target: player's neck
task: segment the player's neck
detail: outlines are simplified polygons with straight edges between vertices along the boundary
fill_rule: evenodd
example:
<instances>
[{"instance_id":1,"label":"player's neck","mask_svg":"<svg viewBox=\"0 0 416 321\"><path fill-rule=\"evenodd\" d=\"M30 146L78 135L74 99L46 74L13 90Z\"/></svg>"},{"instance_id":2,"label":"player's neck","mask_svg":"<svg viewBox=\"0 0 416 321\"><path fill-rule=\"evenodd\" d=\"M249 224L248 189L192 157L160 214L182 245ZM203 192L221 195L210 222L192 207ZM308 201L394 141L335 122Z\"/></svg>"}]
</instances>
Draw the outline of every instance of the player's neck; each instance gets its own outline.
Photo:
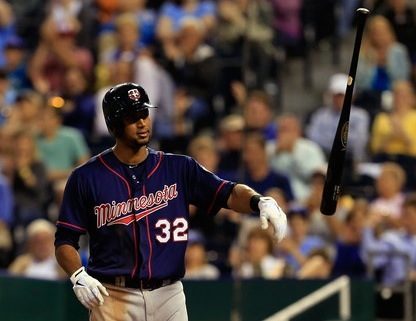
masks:
<instances>
[{"instance_id":1,"label":"player's neck","mask_svg":"<svg viewBox=\"0 0 416 321\"><path fill-rule=\"evenodd\" d=\"M129 148L126 148L119 144L117 144L112 148L115 156L123 163L131 165L138 164L145 160L148 154L148 150L146 145L141 147L137 150L133 150Z\"/></svg>"}]
</instances>

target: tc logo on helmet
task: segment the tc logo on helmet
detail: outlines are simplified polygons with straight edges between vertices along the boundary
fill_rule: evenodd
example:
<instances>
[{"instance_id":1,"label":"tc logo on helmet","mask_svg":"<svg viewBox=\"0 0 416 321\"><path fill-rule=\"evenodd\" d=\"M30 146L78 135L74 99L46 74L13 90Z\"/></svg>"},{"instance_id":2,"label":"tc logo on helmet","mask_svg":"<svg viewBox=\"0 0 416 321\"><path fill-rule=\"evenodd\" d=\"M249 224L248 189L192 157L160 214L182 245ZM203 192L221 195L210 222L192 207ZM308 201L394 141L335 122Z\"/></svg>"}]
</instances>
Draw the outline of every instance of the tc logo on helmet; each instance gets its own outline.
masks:
<instances>
[{"instance_id":1,"label":"tc logo on helmet","mask_svg":"<svg viewBox=\"0 0 416 321\"><path fill-rule=\"evenodd\" d=\"M140 93L138 89L130 89L128 92L128 97L133 100L137 100L141 97Z\"/></svg>"}]
</instances>

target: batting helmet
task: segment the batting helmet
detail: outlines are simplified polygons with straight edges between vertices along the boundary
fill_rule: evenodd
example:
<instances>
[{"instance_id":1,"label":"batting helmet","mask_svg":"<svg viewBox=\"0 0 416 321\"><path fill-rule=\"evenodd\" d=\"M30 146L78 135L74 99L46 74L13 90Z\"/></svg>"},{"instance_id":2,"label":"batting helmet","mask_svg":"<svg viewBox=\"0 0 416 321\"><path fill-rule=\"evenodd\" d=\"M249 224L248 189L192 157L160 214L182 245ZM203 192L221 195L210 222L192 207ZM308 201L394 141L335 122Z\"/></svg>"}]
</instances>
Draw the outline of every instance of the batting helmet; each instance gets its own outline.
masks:
<instances>
[{"instance_id":1,"label":"batting helmet","mask_svg":"<svg viewBox=\"0 0 416 321\"><path fill-rule=\"evenodd\" d=\"M109 89L104 96L102 103L102 106L105 120L107 127L110 132L114 133L123 128L123 117L132 113L146 109L156 107L151 104L150 103L147 93L140 85L134 83L126 82L115 86Z\"/></svg>"}]
</instances>

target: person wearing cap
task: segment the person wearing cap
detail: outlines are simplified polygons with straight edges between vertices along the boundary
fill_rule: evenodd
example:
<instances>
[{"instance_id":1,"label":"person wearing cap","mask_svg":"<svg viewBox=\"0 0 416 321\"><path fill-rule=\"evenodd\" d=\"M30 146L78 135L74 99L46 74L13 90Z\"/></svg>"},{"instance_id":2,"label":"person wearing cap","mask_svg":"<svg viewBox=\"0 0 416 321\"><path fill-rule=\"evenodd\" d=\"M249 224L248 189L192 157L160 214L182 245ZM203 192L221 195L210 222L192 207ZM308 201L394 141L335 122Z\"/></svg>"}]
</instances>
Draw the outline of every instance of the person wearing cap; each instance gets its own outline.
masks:
<instances>
[{"instance_id":1,"label":"person wearing cap","mask_svg":"<svg viewBox=\"0 0 416 321\"><path fill-rule=\"evenodd\" d=\"M306 137L320 145L328 158L330 153L334 139L342 109L348 80L348 75L343 73L336 73L330 77L328 85L327 105L312 111L308 120L305 126L305 131ZM355 164L365 161L368 157L367 152L367 148L370 132L370 116L366 110L353 104L351 108L349 125L348 140L346 159L346 167L351 170L345 172L350 178Z\"/></svg>"}]
</instances>

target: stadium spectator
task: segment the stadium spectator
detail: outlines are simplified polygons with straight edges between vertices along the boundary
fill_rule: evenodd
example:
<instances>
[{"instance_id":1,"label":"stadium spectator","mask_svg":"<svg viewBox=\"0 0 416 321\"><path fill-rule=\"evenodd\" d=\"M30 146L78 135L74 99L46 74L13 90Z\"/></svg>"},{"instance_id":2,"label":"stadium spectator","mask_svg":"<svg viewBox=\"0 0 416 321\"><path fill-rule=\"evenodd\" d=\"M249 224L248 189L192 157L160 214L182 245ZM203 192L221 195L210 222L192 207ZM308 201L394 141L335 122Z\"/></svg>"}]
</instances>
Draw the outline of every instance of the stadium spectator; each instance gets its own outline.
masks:
<instances>
[{"instance_id":1,"label":"stadium spectator","mask_svg":"<svg viewBox=\"0 0 416 321\"><path fill-rule=\"evenodd\" d=\"M31 89L32 85L30 80L27 74L27 66L29 55L27 51L26 46L23 39L17 36L10 36L6 41L4 52L5 59L6 63L5 70L9 81L11 86L14 90L18 92L22 90Z\"/></svg>"},{"instance_id":2,"label":"stadium spectator","mask_svg":"<svg viewBox=\"0 0 416 321\"><path fill-rule=\"evenodd\" d=\"M20 91L17 95L16 100L10 112L11 112L4 125L7 128L12 131L17 130L23 126L28 131L33 133L37 133L38 129L38 119L41 108L45 104L45 100L43 96L34 90L30 89Z\"/></svg>"},{"instance_id":3,"label":"stadium spectator","mask_svg":"<svg viewBox=\"0 0 416 321\"><path fill-rule=\"evenodd\" d=\"M373 157L379 154L384 153L392 155L397 154L412 156L416 156L416 112L415 110L416 102L414 90L412 84L408 81L396 81L393 86L393 97L391 110L387 111L383 111L377 114L372 127L371 138L371 150Z\"/></svg>"},{"instance_id":4,"label":"stadium spectator","mask_svg":"<svg viewBox=\"0 0 416 321\"><path fill-rule=\"evenodd\" d=\"M376 212L370 212L365 222L365 228L363 234L362 244L363 258L368 265L371 264L379 277L374 276L379 283L385 286L401 285L405 280L415 279L416 254L415 252L416 246L415 242L416 228L416 197L414 193L410 193L406 198L403 204L402 218L403 220L403 229L388 229L380 233L378 226L385 223L386 216ZM406 264L406 260L410 260L410 271L407 271Z\"/></svg>"},{"instance_id":5,"label":"stadium spectator","mask_svg":"<svg viewBox=\"0 0 416 321\"><path fill-rule=\"evenodd\" d=\"M372 160L376 162L392 161L400 164L405 169L408 174L406 185L406 189L412 189L416 187L416 131L416 113L415 108L416 100L413 85L408 81L398 81L394 83L392 91L393 95L391 110L379 112L375 118L371 130L370 145L372 156Z\"/></svg>"},{"instance_id":6,"label":"stadium spectator","mask_svg":"<svg viewBox=\"0 0 416 321\"><path fill-rule=\"evenodd\" d=\"M285 263L283 259L275 257L273 254L274 250L274 244L269 231L261 229L260 227L253 227L248 233L245 242L245 246L241 249L233 248L230 254L230 258L233 269L233 276L245 279L261 278L266 279L278 279L283 277Z\"/></svg>"},{"instance_id":7,"label":"stadium spectator","mask_svg":"<svg viewBox=\"0 0 416 321\"><path fill-rule=\"evenodd\" d=\"M306 212L303 208L296 208L296 207L289 210L288 214L289 232L287 237L278 244L277 249L277 255L285 259L286 265L286 276L295 277L296 274L308 259L308 255L314 250L319 249L325 249L326 244L319 236L309 235L308 233L309 227L309 223Z\"/></svg>"},{"instance_id":8,"label":"stadium spectator","mask_svg":"<svg viewBox=\"0 0 416 321\"><path fill-rule=\"evenodd\" d=\"M368 107L374 113L382 107L381 96L383 92L391 90L394 82L400 80L410 80L411 74L411 61L406 47L397 40L390 22L384 16L378 15L374 15L367 20L362 42L355 83L357 104L364 107Z\"/></svg>"},{"instance_id":9,"label":"stadium spectator","mask_svg":"<svg viewBox=\"0 0 416 321\"><path fill-rule=\"evenodd\" d=\"M94 66L94 58L92 53L88 48L79 46L76 41L76 37L80 30L81 26L79 21L74 19L67 19L62 23L58 24L54 19L51 18L44 21L41 27L41 38L31 58L28 70L30 78L35 89L43 94L61 94L63 90L65 73L68 68L77 67L81 69L88 77L92 77Z\"/></svg>"},{"instance_id":10,"label":"stadium spectator","mask_svg":"<svg viewBox=\"0 0 416 321\"><path fill-rule=\"evenodd\" d=\"M274 121L274 112L272 103L270 95L266 92L261 90L248 91L246 99L243 106L243 114L247 131L260 131L264 136L267 141L274 140L276 139L276 134L278 130Z\"/></svg>"},{"instance_id":11,"label":"stadium spectator","mask_svg":"<svg viewBox=\"0 0 416 321\"><path fill-rule=\"evenodd\" d=\"M63 88L62 92L63 104L62 108L63 116L63 125L78 129L82 134L87 142L89 143L92 137L95 114L95 98L91 86L91 82L87 75L83 71L83 70L77 67L71 67L65 71Z\"/></svg>"},{"instance_id":12,"label":"stadium spectator","mask_svg":"<svg viewBox=\"0 0 416 321\"><path fill-rule=\"evenodd\" d=\"M149 7L146 0L119 0L119 14L122 14L126 12L131 13L134 15L138 23L138 27L140 31L141 36L139 41L141 45L148 46L154 44L155 38L157 19L157 13L154 9Z\"/></svg>"},{"instance_id":13,"label":"stadium spectator","mask_svg":"<svg viewBox=\"0 0 416 321\"><path fill-rule=\"evenodd\" d=\"M177 51L166 56L167 60L165 65L166 69L171 75L178 89L176 98L181 102L176 105L182 107L176 109L177 117L189 119L191 134L196 133L205 128L211 128L215 125L216 117L214 107L214 98L218 80L219 64L214 48L206 42L207 35L207 31L202 21L195 18L184 18L179 27L177 37Z\"/></svg>"},{"instance_id":14,"label":"stadium spectator","mask_svg":"<svg viewBox=\"0 0 416 321\"><path fill-rule=\"evenodd\" d=\"M138 56L140 51L138 45L140 37L140 33L136 19L132 13L124 13L117 16L114 21L114 29L100 36L99 44L98 59L96 69L96 87L100 88L109 85L112 65L116 64L119 60L128 63L133 66L134 61Z\"/></svg>"},{"instance_id":15,"label":"stadium spectator","mask_svg":"<svg viewBox=\"0 0 416 321\"><path fill-rule=\"evenodd\" d=\"M267 0L259 0L255 1L243 1L239 2L240 10L242 10L246 23L244 33L244 49L243 56L244 82L249 89L267 90L267 86L275 76L273 72L275 53L273 42L275 38L273 23L273 9L271 3Z\"/></svg>"},{"instance_id":16,"label":"stadium spectator","mask_svg":"<svg viewBox=\"0 0 416 321\"><path fill-rule=\"evenodd\" d=\"M216 140L219 151L220 160L219 161L218 168L222 175L228 179L236 181L240 180L242 173L243 166L242 153L245 124L243 116L239 114L229 114L219 120L218 131Z\"/></svg>"},{"instance_id":17,"label":"stadium spectator","mask_svg":"<svg viewBox=\"0 0 416 321\"><path fill-rule=\"evenodd\" d=\"M205 238L197 230L191 229L188 235L188 243L187 248L185 254L185 260L186 272L184 278L186 280L212 280L220 278L220 270L213 264L209 263L208 258L208 254L205 247Z\"/></svg>"},{"instance_id":18,"label":"stadium spectator","mask_svg":"<svg viewBox=\"0 0 416 321\"><path fill-rule=\"evenodd\" d=\"M331 276L335 277L343 275L347 275L353 277L365 277L367 270L365 265L361 256L361 245L362 233L364 226L364 221L367 215L369 207L366 199L363 198L355 200L351 210L346 213L343 218L332 216L326 216L325 218L331 231L334 242L334 254L333 263L331 269Z\"/></svg>"},{"instance_id":19,"label":"stadium spectator","mask_svg":"<svg viewBox=\"0 0 416 321\"><path fill-rule=\"evenodd\" d=\"M321 214L320 208L322 201L323 188L325 181L327 168L324 166L313 173L311 177L311 191L309 196L303 204L305 208L309 224L308 234L318 236L327 242L332 244L335 240L334 235L329 226L325 216ZM352 196L349 193L342 192L338 201L336 209L337 217L343 222L348 212L352 210L354 203Z\"/></svg>"},{"instance_id":20,"label":"stadium spectator","mask_svg":"<svg viewBox=\"0 0 416 321\"><path fill-rule=\"evenodd\" d=\"M16 17L16 21L18 34L23 38L29 52L33 52L38 44L42 37L42 23L47 20L53 20L60 24L65 24L68 20L75 19L79 21L82 26L79 31L76 42L82 47L88 48L95 57L97 44L96 40L99 27L99 22L97 12L94 1L68 0L49 0L45 1L41 0L35 0L22 5L15 1L12 2L17 12Z\"/></svg>"},{"instance_id":21,"label":"stadium spectator","mask_svg":"<svg viewBox=\"0 0 416 321\"><path fill-rule=\"evenodd\" d=\"M242 67L244 50L245 34L247 19L243 12L243 6L239 0L219 0L217 3L217 22L212 43L221 62L221 65L218 82L219 81L217 93L222 100L222 107L224 114L228 114L234 112L232 107L239 101L234 98L232 87L233 82L243 82L244 76L244 72Z\"/></svg>"},{"instance_id":22,"label":"stadium spectator","mask_svg":"<svg viewBox=\"0 0 416 321\"><path fill-rule=\"evenodd\" d=\"M402 206L405 199L405 193L404 189L406 180L406 174L403 168L399 164L392 162L386 162L381 164L380 165L380 172L375 181L375 197L370 202L369 206L371 211L379 214L385 216L385 222L388 223L388 228L398 228L402 227L402 222L401 218L402 214Z\"/></svg>"},{"instance_id":23,"label":"stadium spectator","mask_svg":"<svg viewBox=\"0 0 416 321\"><path fill-rule=\"evenodd\" d=\"M61 24L65 23L66 19L75 19L79 21L82 26L76 36L76 42L78 46L88 49L93 55L95 58L97 49L97 36L99 29L99 22L96 9L92 1L72 0L49 0L47 4L43 6L45 13L44 21L51 18Z\"/></svg>"},{"instance_id":24,"label":"stadium spectator","mask_svg":"<svg viewBox=\"0 0 416 321\"><path fill-rule=\"evenodd\" d=\"M290 183L293 189L295 200L300 203L305 202L310 193L310 182L312 174L318 169L323 167L326 163L326 157L321 147L313 141L303 137L302 127L300 121L295 115L287 114L283 114L278 117L276 122L277 128L276 140L274 142L270 141L267 146L269 163L274 170L284 173L289 176ZM307 163L304 159L308 159Z\"/></svg>"},{"instance_id":25,"label":"stadium spectator","mask_svg":"<svg viewBox=\"0 0 416 321\"><path fill-rule=\"evenodd\" d=\"M13 275L19 275L31 278L54 280L67 278L66 274L56 261L54 254L54 242L55 226L47 220L43 219L37 219L28 225L26 229L26 239L27 247L25 252L18 255L13 261L8 268L8 272Z\"/></svg>"},{"instance_id":26,"label":"stadium spectator","mask_svg":"<svg viewBox=\"0 0 416 321\"><path fill-rule=\"evenodd\" d=\"M413 70L415 69L416 59L416 45L414 41L416 37L416 23L415 16L416 12L414 7L409 0L387 0L385 6L381 14L387 18L391 24L395 33L397 40L401 43L405 45L408 50L409 55L413 66Z\"/></svg>"},{"instance_id":27,"label":"stadium spectator","mask_svg":"<svg viewBox=\"0 0 416 321\"><path fill-rule=\"evenodd\" d=\"M342 108L348 79L348 75L340 73L336 73L331 76L327 87L328 99L325 106L312 110L310 116L305 125L305 133L307 138L317 143L324 151L327 157L329 157ZM344 174L344 183L348 186L355 171L355 165L368 159L367 146L370 134L370 117L367 111L360 107L353 105L351 107L348 137L348 144Z\"/></svg>"},{"instance_id":28,"label":"stadium spectator","mask_svg":"<svg viewBox=\"0 0 416 321\"><path fill-rule=\"evenodd\" d=\"M30 223L36 219L41 218L47 218L47 209L50 199L50 193L51 189L50 182L47 177L47 173L46 168L43 162L39 160L39 156L34 133L26 130L24 127L13 134L13 161L14 167L12 184L15 201L14 212L15 219L14 228L24 228Z\"/></svg>"},{"instance_id":29,"label":"stadium spectator","mask_svg":"<svg viewBox=\"0 0 416 321\"><path fill-rule=\"evenodd\" d=\"M170 57L175 56L175 54L178 50L176 41L183 20L190 17L198 20L203 23L203 28L209 35L216 26L216 2L209 0L184 0L182 1L167 1L158 9L158 17L156 27L156 38L161 45L165 56Z\"/></svg>"},{"instance_id":30,"label":"stadium spectator","mask_svg":"<svg viewBox=\"0 0 416 321\"><path fill-rule=\"evenodd\" d=\"M46 167L48 177L51 181L56 192L61 189L62 185L66 180L73 169L89 159L90 153L88 146L80 131L75 128L62 125L62 110L47 104L43 106L39 115L39 132L36 141L40 156Z\"/></svg>"},{"instance_id":31,"label":"stadium spectator","mask_svg":"<svg viewBox=\"0 0 416 321\"><path fill-rule=\"evenodd\" d=\"M277 34L275 41L275 44L284 48L288 56L292 56L294 54L299 54L299 50L302 48L303 36L303 27L302 14L303 4L301 0L294 0L290 1L280 0L268 0L271 4L273 8L273 26Z\"/></svg>"},{"instance_id":32,"label":"stadium spectator","mask_svg":"<svg viewBox=\"0 0 416 321\"><path fill-rule=\"evenodd\" d=\"M243 159L245 168L244 182L255 189L258 192L262 194L267 190L273 187L277 187L283 190L283 191L290 201L294 200L294 194L288 176L282 172L278 172L270 167L266 151L266 142L263 135L257 132L251 132L246 135L243 147Z\"/></svg>"},{"instance_id":33,"label":"stadium spectator","mask_svg":"<svg viewBox=\"0 0 416 321\"><path fill-rule=\"evenodd\" d=\"M320 206L322 199L323 188L326 176L326 164L311 174L310 183L310 192L308 198L302 203L305 207L311 221L311 231L315 231L313 233L321 234L317 231L321 230L321 228L317 227L315 229L314 217L316 216L319 222L323 222L322 217L320 211ZM319 227L322 224L318 223ZM326 223L323 224L326 226ZM326 230L326 228L323 229Z\"/></svg>"},{"instance_id":34,"label":"stadium spectator","mask_svg":"<svg viewBox=\"0 0 416 321\"><path fill-rule=\"evenodd\" d=\"M305 279L328 279L331 275L331 271L333 263L330 254L324 249L319 248L311 251L308 255L305 261L296 273L295 276L298 279L304 280Z\"/></svg>"}]
</instances>

